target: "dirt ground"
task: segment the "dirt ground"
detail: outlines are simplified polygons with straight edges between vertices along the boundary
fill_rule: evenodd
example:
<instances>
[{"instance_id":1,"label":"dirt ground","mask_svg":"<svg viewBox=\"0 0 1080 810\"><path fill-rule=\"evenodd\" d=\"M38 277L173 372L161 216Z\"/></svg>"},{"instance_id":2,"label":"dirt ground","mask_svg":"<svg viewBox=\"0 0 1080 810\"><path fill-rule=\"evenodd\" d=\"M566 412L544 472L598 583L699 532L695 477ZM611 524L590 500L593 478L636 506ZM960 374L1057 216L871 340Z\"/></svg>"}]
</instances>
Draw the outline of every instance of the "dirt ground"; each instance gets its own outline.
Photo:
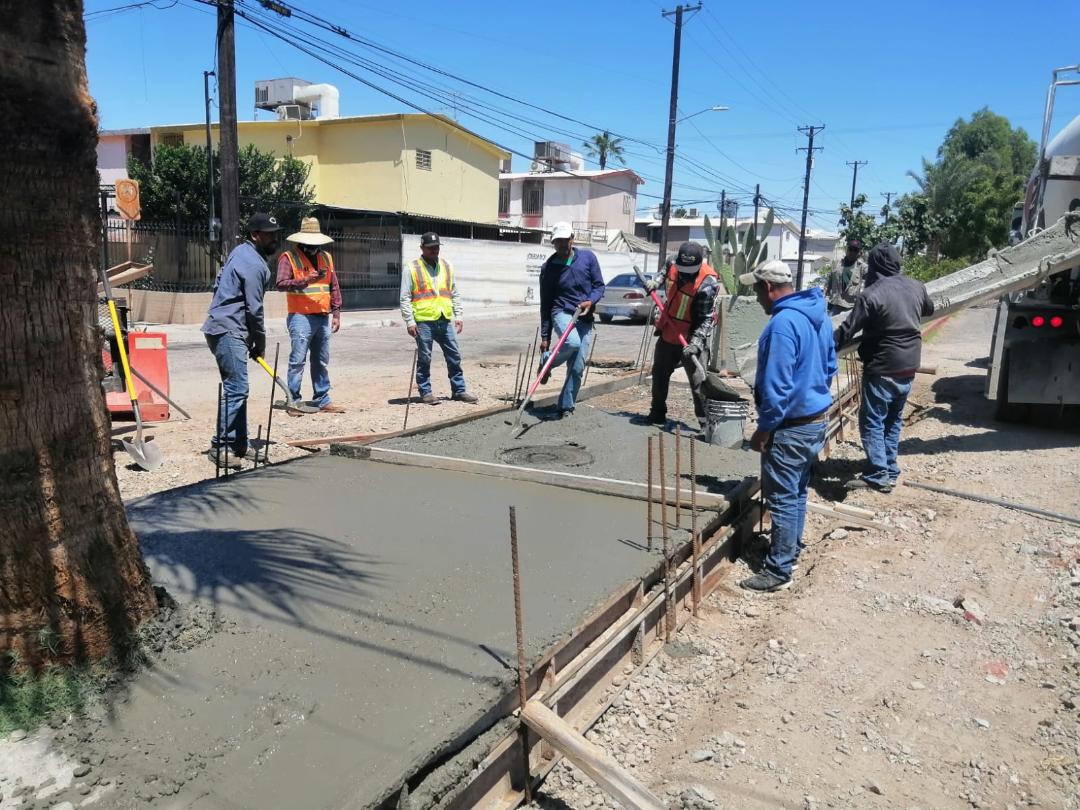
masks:
<instances>
[{"instance_id":1,"label":"dirt ground","mask_svg":"<svg viewBox=\"0 0 1080 810\"><path fill-rule=\"evenodd\" d=\"M628 685L590 735L675 808L1016 808L1033 806L1080 809L1080 527L900 485L893 494L858 493L845 501L876 511L890 530L859 530L819 516L808 517L806 552L790 591L750 596L735 584L749 571L744 560L733 565L725 581L666 651ZM982 391L993 312L982 308L953 317L925 348L925 363L938 365L937 377L918 376L902 444L903 480L926 482L1080 516L1080 429L998 424ZM75 807L101 796L93 762L80 764L77 720L0 742L0 808ZM206 431L197 426L154 429L185 462L157 477L120 469L125 498L213 474L208 462L193 456ZM406 350L362 388L364 412L344 430L398 427L402 407L385 401L398 396L411 356ZM506 390L514 369L494 366L485 378L479 362L514 362L533 327L507 326L511 339L490 333L491 352L473 358L470 385L488 397ZM536 803L546 809L614 807L583 775L563 763L550 775ZM843 499L842 482L858 470L861 451L851 430L813 480L818 498ZM634 328L600 343L597 356L633 356L641 333ZM417 419L444 418L463 406L448 404L418 411ZM322 416L281 421L287 434ZM169 797L148 795L148 806L171 807ZM212 398L191 408L212 415ZM160 741L170 740L176 729L162 729Z\"/></svg>"},{"instance_id":2,"label":"dirt ground","mask_svg":"<svg viewBox=\"0 0 1080 810\"><path fill-rule=\"evenodd\" d=\"M590 735L672 806L691 808L961 808L1080 807L1080 527L902 486L892 494L862 493L846 501L874 510L894 527L888 531L847 529L822 517L810 516L806 539L809 547L790 590L770 595L748 595L735 584L749 569L737 562L702 612L622 695ZM952 319L925 349L926 364L938 364L937 377L919 377L902 442L903 477L1080 516L1080 430L995 424L981 392L993 313L977 309ZM537 803L544 808L594 808L612 804L565 762L549 778ZM862 459L858 445L844 444L821 466L813 487L824 498L842 498L839 487Z\"/></svg>"}]
</instances>

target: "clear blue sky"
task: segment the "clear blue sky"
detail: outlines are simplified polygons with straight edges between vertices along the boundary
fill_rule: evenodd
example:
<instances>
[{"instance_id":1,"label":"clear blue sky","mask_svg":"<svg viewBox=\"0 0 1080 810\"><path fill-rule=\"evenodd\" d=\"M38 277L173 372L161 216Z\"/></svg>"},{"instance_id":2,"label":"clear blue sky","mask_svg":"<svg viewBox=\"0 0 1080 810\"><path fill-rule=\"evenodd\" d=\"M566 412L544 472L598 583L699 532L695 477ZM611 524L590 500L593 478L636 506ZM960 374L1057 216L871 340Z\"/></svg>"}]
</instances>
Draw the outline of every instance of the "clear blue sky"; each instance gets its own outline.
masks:
<instances>
[{"instance_id":1,"label":"clear blue sky","mask_svg":"<svg viewBox=\"0 0 1080 810\"><path fill-rule=\"evenodd\" d=\"M763 196L791 209L800 206L805 137L795 131L800 124L824 124L811 187L812 226L835 230L837 204L848 199L852 175L846 161L865 160L857 185L877 209L882 191L905 192L914 187L904 173L932 155L954 120L987 105L1038 138L1050 69L1080 62L1080 10L1074 2L1007 3L996 0L913 0L903 3L721 3L705 1L705 9L688 20L684 30L680 107L684 116L718 104L732 109L701 114L679 126L678 153L698 165L677 162L675 198L714 213L721 188L748 206L755 181L761 183ZM627 164L650 180L640 188L639 207L648 208L661 193L673 30L655 0L548 0L544 3L444 2L377 3L348 0L295 0L292 4L397 52L592 126L565 121L412 67L427 85L453 90L533 122L511 124L518 134L457 109L457 120L493 141L529 154L533 139L562 140L580 151L580 141L601 127L648 143L628 143ZM203 120L202 70L214 68L214 10L193 0L156 0L156 7L101 13L133 0L87 0L88 70L103 129ZM241 120L253 117L253 85L256 80L291 75L340 87L342 115L399 112L404 106L240 20L237 35L237 92ZM290 21L293 28L401 72L388 57L323 31ZM429 109L450 114L451 108L350 65L351 70ZM1080 88L1067 88L1059 94L1057 125L1080 112ZM1037 6L1045 9L1035 41L1018 17L1035 18ZM514 156L515 169L525 169L525 159Z\"/></svg>"}]
</instances>

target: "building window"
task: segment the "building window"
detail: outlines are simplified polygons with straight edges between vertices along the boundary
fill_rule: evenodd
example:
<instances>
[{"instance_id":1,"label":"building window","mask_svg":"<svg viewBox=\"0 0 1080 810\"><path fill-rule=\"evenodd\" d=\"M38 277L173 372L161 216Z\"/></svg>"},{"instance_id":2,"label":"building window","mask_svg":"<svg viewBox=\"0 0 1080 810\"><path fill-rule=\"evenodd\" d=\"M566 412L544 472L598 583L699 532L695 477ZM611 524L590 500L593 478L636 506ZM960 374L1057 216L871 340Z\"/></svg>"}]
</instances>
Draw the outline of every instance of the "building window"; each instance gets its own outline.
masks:
<instances>
[{"instance_id":1,"label":"building window","mask_svg":"<svg viewBox=\"0 0 1080 810\"><path fill-rule=\"evenodd\" d=\"M523 182L522 197L522 214L526 216L537 216L543 214L544 204L544 180L526 180Z\"/></svg>"},{"instance_id":2,"label":"building window","mask_svg":"<svg viewBox=\"0 0 1080 810\"><path fill-rule=\"evenodd\" d=\"M623 214L626 215L633 213L632 204L632 197L629 195L624 195L623 200Z\"/></svg>"},{"instance_id":3,"label":"building window","mask_svg":"<svg viewBox=\"0 0 1080 810\"><path fill-rule=\"evenodd\" d=\"M172 132L163 134L162 141L163 145L170 147L175 147L182 146L184 142L182 133Z\"/></svg>"},{"instance_id":4,"label":"building window","mask_svg":"<svg viewBox=\"0 0 1080 810\"><path fill-rule=\"evenodd\" d=\"M503 181L499 183L498 214L505 215L509 213L510 207L511 185L509 181Z\"/></svg>"},{"instance_id":5,"label":"building window","mask_svg":"<svg viewBox=\"0 0 1080 810\"><path fill-rule=\"evenodd\" d=\"M432 153L428 150L416 149L416 169L431 171L432 167Z\"/></svg>"}]
</instances>

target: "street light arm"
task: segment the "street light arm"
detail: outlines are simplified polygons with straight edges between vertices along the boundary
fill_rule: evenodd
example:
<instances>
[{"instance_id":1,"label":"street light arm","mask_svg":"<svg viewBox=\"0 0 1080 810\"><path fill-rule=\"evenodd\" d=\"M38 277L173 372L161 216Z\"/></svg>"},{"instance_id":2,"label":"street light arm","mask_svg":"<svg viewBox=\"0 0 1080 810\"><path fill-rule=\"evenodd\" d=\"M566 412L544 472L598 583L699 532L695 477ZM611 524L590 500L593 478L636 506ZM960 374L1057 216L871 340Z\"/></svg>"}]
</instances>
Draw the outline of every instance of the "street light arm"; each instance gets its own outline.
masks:
<instances>
[{"instance_id":1,"label":"street light arm","mask_svg":"<svg viewBox=\"0 0 1080 810\"><path fill-rule=\"evenodd\" d=\"M721 105L717 105L699 111L686 116L680 119L677 119L676 123L680 123L689 119L707 112L717 112L730 111L729 107Z\"/></svg>"}]
</instances>

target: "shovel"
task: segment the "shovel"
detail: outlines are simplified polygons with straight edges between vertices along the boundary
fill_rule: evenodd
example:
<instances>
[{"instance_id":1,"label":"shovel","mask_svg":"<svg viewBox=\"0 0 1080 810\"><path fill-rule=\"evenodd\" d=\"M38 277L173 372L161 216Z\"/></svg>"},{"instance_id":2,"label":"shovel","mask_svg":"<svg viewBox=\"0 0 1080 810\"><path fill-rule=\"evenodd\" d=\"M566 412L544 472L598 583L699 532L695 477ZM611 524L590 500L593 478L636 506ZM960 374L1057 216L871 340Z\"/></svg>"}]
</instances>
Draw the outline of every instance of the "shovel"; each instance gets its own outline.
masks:
<instances>
[{"instance_id":1,"label":"shovel","mask_svg":"<svg viewBox=\"0 0 1080 810\"><path fill-rule=\"evenodd\" d=\"M134 442L125 438L121 439L124 449L140 468L149 471L157 469L163 462L163 456L156 444L144 440L140 406L136 395L126 349L124 336L121 331L119 320L107 274L103 270L102 275L103 285L109 308L111 320L119 351L127 393L130 399L136 423L136 438Z\"/></svg>"},{"instance_id":2,"label":"shovel","mask_svg":"<svg viewBox=\"0 0 1080 810\"><path fill-rule=\"evenodd\" d=\"M309 405L299 400L293 401L291 393L287 387L274 372L262 356L254 358L256 361L283 391L286 397L285 401L287 410L295 411L301 413L310 414L319 412L320 408Z\"/></svg>"},{"instance_id":3,"label":"shovel","mask_svg":"<svg viewBox=\"0 0 1080 810\"><path fill-rule=\"evenodd\" d=\"M728 385L718 374L706 372L697 354L691 356L694 371L691 375L691 384L697 390L702 390L707 398L726 401L740 401L744 398ZM664 318L664 307L654 289L648 293L661 314L660 319ZM632 268L644 287L647 283L645 277L638 266ZM681 346L685 348L689 343L681 333L678 337ZM662 321L658 320L658 328Z\"/></svg>"},{"instance_id":4,"label":"shovel","mask_svg":"<svg viewBox=\"0 0 1080 810\"><path fill-rule=\"evenodd\" d=\"M531 386L517 411L515 418L512 424L513 432L516 432L519 427L523 413L533 396L541 381L552 365L561 347L575 327L581 313L580 309L575 311L569 324L553 348L549 353L549 357Z\"/></svg>"}]
</instances>

